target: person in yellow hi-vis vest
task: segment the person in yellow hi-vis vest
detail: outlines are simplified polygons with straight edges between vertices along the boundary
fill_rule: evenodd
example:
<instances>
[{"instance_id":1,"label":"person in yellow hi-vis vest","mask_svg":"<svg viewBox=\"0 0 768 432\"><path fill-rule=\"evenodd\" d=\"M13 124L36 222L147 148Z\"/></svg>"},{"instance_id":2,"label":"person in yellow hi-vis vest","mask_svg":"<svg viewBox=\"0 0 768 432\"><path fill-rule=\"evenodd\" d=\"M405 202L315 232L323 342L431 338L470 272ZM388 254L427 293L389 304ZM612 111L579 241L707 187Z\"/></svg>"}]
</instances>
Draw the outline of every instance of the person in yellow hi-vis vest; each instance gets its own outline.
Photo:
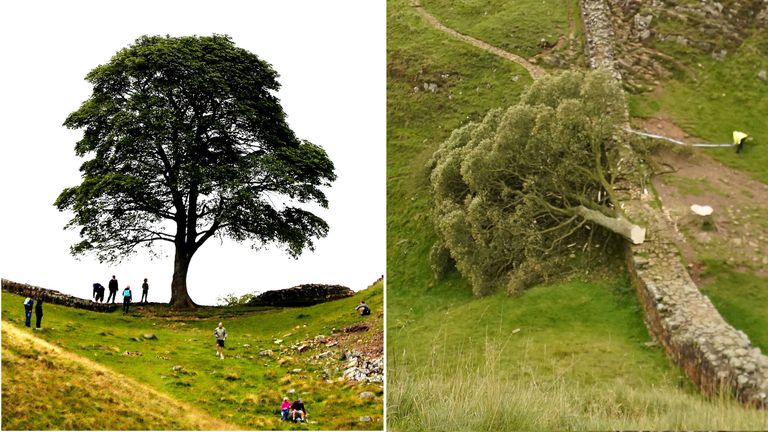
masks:
<instances>
[{"instance_id":1,"label":"person in yellow hi-vis vest","mask_svg":"<svg viewBox=\"0 0 768 432\"><path fill-rule=\"evenodd\" d=\"M748 135L742 132L738 131L733 131L733 142L735 146L736 144L736 153L740 153L743 147L744 143L747 139Z\"/></svg>"}]
</instances>

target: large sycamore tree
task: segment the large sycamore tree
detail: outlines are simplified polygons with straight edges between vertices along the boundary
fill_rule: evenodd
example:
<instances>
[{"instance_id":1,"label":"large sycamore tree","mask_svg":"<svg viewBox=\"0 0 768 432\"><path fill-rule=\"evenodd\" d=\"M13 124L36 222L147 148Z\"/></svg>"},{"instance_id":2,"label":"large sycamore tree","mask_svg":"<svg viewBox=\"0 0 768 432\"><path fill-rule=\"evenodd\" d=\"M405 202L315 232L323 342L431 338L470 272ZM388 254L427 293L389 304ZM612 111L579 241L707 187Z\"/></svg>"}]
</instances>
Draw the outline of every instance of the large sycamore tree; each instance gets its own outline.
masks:
<instances>
[{"instance_id":1,"label":"large sycamore tree","mask_svg":"<svg viewBox=\"0 0 768 432\"><path fill-rule=\"evenodd\" d=\"M635 243L643 242L645 229L629 222L618 207L613 185L620 160L613 138L618 124L623 120L624 100L620 85L605 71L587 73L572 71L543 78L532 85L517 104L506 109L493 109L479 122L472 122L458 129L439 147L430 163L434 207L433 214L438 238L431 255L433 268L438 277L455 267L469 281L476 295L487 295L502 287L513 293L567 270L570 258L623 237Z\"/></svg>"},{"instance_id":2,"label":"large sycamore tree","mask_svg":"<svg viewBox=\"0 0 768 432\"><path fill-rule=\"evenodd\" d=\"M335 178L333 163L321 147L297 138L286 122L286 116L275 93L279 89L278 76L272 67L254 54L236 46L228 36L215 35L208 37L140 37L134 44L116 53L109 62L94 68L85 79L93 85L93 93L63 124L70 129L83 129L82 139L75 146L76 155L87 159L81 166L82 184L62 190L54 205L75 214L66 227L80 229L81 241L70 248L73 254L94 253L101 262L116 262L145 246L153 254L161 244L171 243L175 251L171 307L194 307L187 290L187 275L192 257L211 237L226 237L258 248L269 243L282 246L295 258L305 249L313 250L313 239L326 236L329 227L325 221L300 206L306 202L328 207L324 190Z\"/></svg>"}]
</instances>

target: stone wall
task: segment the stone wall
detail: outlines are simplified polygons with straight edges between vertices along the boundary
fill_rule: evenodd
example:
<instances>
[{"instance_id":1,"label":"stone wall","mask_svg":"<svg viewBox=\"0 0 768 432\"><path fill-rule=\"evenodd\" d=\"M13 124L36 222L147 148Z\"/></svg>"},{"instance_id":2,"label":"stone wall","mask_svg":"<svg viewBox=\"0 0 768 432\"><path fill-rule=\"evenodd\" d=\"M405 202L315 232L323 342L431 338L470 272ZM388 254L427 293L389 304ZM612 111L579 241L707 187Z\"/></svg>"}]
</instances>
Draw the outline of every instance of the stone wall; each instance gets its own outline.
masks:
<instances>
[{"instance_id":1,"label":"stone wall","mask_svg":"<svg viewBox=\"0 0 768 432\"><path fill-rule=\"evenodd\" d=\"M628 144L629 140L621 136L616 136L620 159L615 187L620 207L631 220L646 226L648 235L644 244L627 246L628 267L645 313L645 321L651 335L661 343L667 354L701 390L708 394L729 392L745 403L765 408L768 403L768 358L752 345L745 334L729 325L721 316L708 298L701 293L688 274L674 241L674 231L661 211L651 206L652 198L644 186L647 182L642 161ZM587 42L587 51L592 67L606 67L620 80L620 74L615 64L610 15L604 0L580 0L581 8Z\"/></svg>"},{"instance_id":2,"label":"stone wall","mask_svg":"<svg viewBox=\"0 0 768 432\"><path fill-rule=\"evenodd\" d=\"M281 290L268 291L263 293L251 300L248 304L254 306L296 307L303 306L307 306L353 296L355 292L349 288L339 285L307 284Z\"/></svg>"},{"instance_id":3,"label":"stone wall","mask_svg":"<svg viewBox=\"0 0 768 432\"><path fill-rule=\"evenodd\" d=\"M678 0L606 0L608 15L612 22L613 39L617 41L613 55L623 76L625 89L635 92L651 91L662 80L677 75L688 75L694 79L702 70L694 65L686 65L678 61L671 53L678 50L710 56L719 62L733 54L748 36L756 29L764 28L768 20L768 3L763 0L702 0L682 2Z\"/></svg>"},{"instance_id":4,"label":"stone wall","mask_svg":"<svg viewBox=\"0 0 768 432\"><path fill-rule=\"evenodd\" d=\"M111 312L121 306L117 304L102 304L61 293L61 292L21 283L14 282L3 278L1 281L2 290L15 294L36 299L40 298L46 303L57 304L70 307L89 310L99 312ZM19 305L20 309L23 306Z\"/></svg>"}]
</instances>

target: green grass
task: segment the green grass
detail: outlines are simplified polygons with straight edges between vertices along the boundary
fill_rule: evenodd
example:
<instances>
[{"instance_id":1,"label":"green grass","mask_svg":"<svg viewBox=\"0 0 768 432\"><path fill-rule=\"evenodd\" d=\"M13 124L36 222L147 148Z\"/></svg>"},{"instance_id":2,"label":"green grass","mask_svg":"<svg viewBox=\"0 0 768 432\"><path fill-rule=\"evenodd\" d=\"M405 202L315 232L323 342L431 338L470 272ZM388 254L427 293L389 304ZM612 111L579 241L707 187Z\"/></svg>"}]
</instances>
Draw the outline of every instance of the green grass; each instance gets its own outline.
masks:
<instances>
[{"instance_id":1,"label":"green grass","mask_svg":"<svg viewBox=\"0 0 768 432\"><path fill-rule=\"evenodd\" d=\"M124 430L163 429L209 430L232 429L233 426L205 415L190 407L149 392L143 385L122 375L95 368L88 361L70 354L59 352L35 338L26 337L23 329L4 321L2 339L2 396L3 400L2 423L4 430L49 430L53 429L86 430L99 430L120 429Z\"/></svg>"},{"instance_id":2,"label":"green grass","mask_svg":"<svg viewBox=\"0 0 768 432\"><path fill-rule=\"evenodd\" d=\"M520 68L468 46L428 27L404 0L388 1L388 216L387 350L388 372L388 430L505 430L645 428L655 429L716 428L765 429L768 423L765 413L742 408L731 401L710 401L702 397L649 339L635 295L619 260L606 263L597 275L587 267L568 281L536 287L515 298L500 294L481 299L473 298L469 285L454 271L438 283L432 277L428 255L436 237L430 219L429 179L425 164L441 141L456 127L481 117L488 109L513 105L530 81ZM451 26L447 2L423 0L425 8ZM455 6L452 13L484 7L489 3L467 0ZM513 43L531 46L539 40L531 34ZM548 13L533 8L530 16L545 23ZM493 42L467 26L456 30ZM439 85L436 92L422 91L425 82ZM495 24L502 29L510 24L500 17ZM457 19L475 23L465 11ZM520 5L497 7L508 12ZM541 25L545 28L557 28L558 22ZM513 75L526 77L515 82Z\"/></svg>"},{"instance_id":3,"label":"green grass","mask_svg":"<svg viewBox=\"0 0 768 432\"><path fill-rule=\"evenodd\" d=\"M520 0L511 2L502 0L487 0L483 1L471 0L456 1L450 0L421 0L423 7L439 19L443 24L460 32L477 38L510 52L528 58L543 50L540 44L543 38L550 45L556 44L560 35L569 36L569 15L574 21L579 21L578 3L574 1L550 0Z\"/></svg>"},{"instance_id":4,"label":"green grass","mask_svg":"<svg viewBox=\"0 0 768 432\"><path fill-rule=\"evenodd\" d=\"M197 407L213 416L247 429L294 429L298 427L279 423L279 404L283 396L304 398L311 423L297 428L334 429L383 428L383 390L380 384L360 384L344 382L341 378L344 363L340 362L342 344L335 348L318 347L301 354L290 348L294 344L319 335L331 336L333 329L339 329L361 321L370 322L371 331L354 334L353 342L365 343L383 328L382 317L383 283L378 283L350 298L305 308L261 309L232 316L224 308L202 309L196 314L168 317L163 307L154 314L97 313L46 304L43 331L34 333L66 349L104 365L117 372L128 375L173 397ZM22 297L4 292L2 296L3 319L23 327ZM229 333L224 361L215 357L213 330L221 319ZM355 304L364 299L371 305L374 315L360 318L354 310ZM327 350L335 351L330 358L314 359L310 357ZM373 399L362 399L358 396L361 391L370 391L379 395ZM372 416L376 421L371 424L359 424L360 416ZM261 357L259 351L271 349L277 354L272 357ZM158 340L144 340L143 333L154 333ZM124 356L125 351L142 352L141 356ZM273 344L273 338L283 339L283 345ZM176 365L183 366L181 373L171 370ZM211 310L222 312L211 316ZM289 390L295 390L295 395L288 395Z\"/></svg>"},{"instance_id":5,"label":"green grass","mask_svg":"<svg viewBox=\"0 0 768 432\"><path fill-rule=\"evenodd\" d=\"M711 259L704 262L706 271L702 273L702 278L711 278L710 282L701 289L711 300L723 317L731 324L749 335L751 342L765 353L768 353L768 319L766 319L764 305L768 304L768 278L758 276L749 272L738 272L722 261Z\"/></svg>"},{"instance_id":6,"label":"green grass","mask_svg":"<svg viewBox=\"0 0 768 432\"><path fill-rule=\"evenodd\" d=\"M682 52L677 48L666 45L659 46L695 70L695 76L683 76L663 84L664 90L660 94L652 93L630 96L631 115L638 117L651 117L662 114L668 116L689 134L714 143L731 143L733 130L740 130L754 137L754 141L747 143L742 154L737 156L733 148L699 150L709 154L727 165L749 173L758 180L768 183L768 125L764 115L768 110L768 81L762 81L757 78L758 71L768 68L768 33L757 31L738 49L721 62L691 50Z\"/></svg>"},{"instance_id":7,"label":"green grass","mask_svg":"<svg viewBox=\"0 0 768 432\"><path fill-rule=\"evenodd\" d=\"M388 411L390 416L396 416L397 426L390 425L389 430L428 430L432 431L483 430L491 431L548 430L639 430L647 428L654 430L766 430L768 419L764 411L742 409L735 401L727 399L705 400L694 395L648 386L635 386L619 381L604 385L583 385L572 379L566 371L552 381L539 382L535 377L547 374L538 370L538 364L520 363L519 367L529 372L532 379L524 380L506 378L507 370L493 358L479 368L474 365L461 365L446 371L402 374L402 369L394 369L391 375L398 385L388 387Z\"/></svg>"},{"instance_id":8,"label":"green grass","mask_svg":"<svg viewBox=\"0 0 768 432\"><path fill-rule=\"evenodd\" d=\"M677 189L682 195L703 196L712 193L717 194L722 196L726 196L726 191L711 182L705 178L691 178L674 175L670 175L662 178L665 183Z\"/></svg>"}]
</instances>

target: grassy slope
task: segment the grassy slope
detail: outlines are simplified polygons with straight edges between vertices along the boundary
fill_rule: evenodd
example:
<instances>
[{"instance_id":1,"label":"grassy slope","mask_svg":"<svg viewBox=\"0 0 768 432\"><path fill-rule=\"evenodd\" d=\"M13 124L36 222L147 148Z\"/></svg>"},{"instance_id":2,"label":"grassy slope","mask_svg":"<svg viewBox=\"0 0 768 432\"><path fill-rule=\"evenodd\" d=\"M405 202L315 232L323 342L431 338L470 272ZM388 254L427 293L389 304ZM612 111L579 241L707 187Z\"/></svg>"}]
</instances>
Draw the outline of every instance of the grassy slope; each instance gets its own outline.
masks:
<instances>
[{"instance_id":1,"label":"grassy slope","mask_svg":"<svg viewBox=\"0 0 768 432\"><path fill-rule=\"evenodd\" d=\"M568 429L719 427L765 428L768 420L762 413L749 412L728 402L710 403L701 398L667 361L659 348L644 346L648 338L639 309L625 276L605 277L595 282L567 282L534 289L515 299L500 295L482 299L472 299L468 285L455 273L437 284L432 278L427 255L435 237L429 218L428 174L423 165L450 130L470 119L478 119L488 108L513 104L529 80L509 81L509 74L523 73L515 67L452 40L426 27L402 0L388 2L388 346L388 427L392 430ZM437 93L413 92L426 78L446 76L451 78ZM521 10L541 2L514 2ZM429 9L430 1L424 7L439 17L443 11Z\"/></svg>"},{"instance_id":2,"label":"grassy slope","mask_svg":"<svg viewBox=\"0 0 768 432\"><path fill-rule=\"evenodd\" d=\"M157 393L134 380L108 370L87 359L63 351L8 322L4 322L2 337L2 397L3 401L2 422L4 430L45 430L56 429L89 430L119 429L124 430L149 429L233 429L233 426L204 414L193 408Z\"/></svg>"},{"instance_id":3,"label":"grassy slope","mask_svg":"<svg viewBox=\"0 0 768 432\"><path fill-rule=\"evenodd\" d=\"M754 141L746 143L742 155L737 155L732 148L697 150L703 151L729 166L748 173L759 181L768 184L768 122L765 117L768 112L768 82L757 79L758 71L768 68L768 34L757 29L738 49L722 61L717 61L690 48L670 43L658 43L657 48L691 67L696 73L684 75L663 84L664 91L632 96L630 106L633 117L668 117L689 134L711 142L730 142L732 130L741 130L754 137ZM768 280L747 269L735 269L727 263L727 256L700 256L714 277L703 289L726 320L749 335L753 342L768 353L768 316L764 313L768 305L768 295L764 289Z\"/></svg>"},{"instance_id":4,"label":"grassy slope","mask_svg":"<svg viewBox=\"0 0 768 432\"><path fill-rule=\"evenodd\" d=\"M723 61L715 61L711 57L699 54L692 50L668 43L659 44L658 48L690 66L695 71L695 75L687 75L663 84L664 89L660 94L650 93L632 96L630 106L632 115L638 117L668 116L688 133L710 142L723 143L731 142L732 130L741 130L754 137L754 141L746 143L743 155L737 155L732 148L703 150L725 164L749 173L758 180L768 184L768 123L765 119L765 114L768 110L768 82L759 80L756 76L761 69L768 69L768 34L759 30L743 44L738 50Z\"/></svg>"},{"instance_id":5,"label":"grassy slope","mask_svg":"<svg viewBox=\"0 0 768 432\"><path fill-rule=\"evenodd\" d=\"M273 336L284 340L283 347L319 335L329 336L333 328L339 329L361 321L369 322L372 331L354 334L363 344L377 329L383 329L382 315L383 287L381 282L351 298L305 308L296 308L247 312L237 315L224 309L207 309L198 314L180 319L134 315L124 316L120 313L100 314L47 304L44 319L45 330L36 334L58 345L152 386L160 391L243 428L270 429L297 428L279 423L279 403L291 388L296 391L295 397L303 397L313 423L299 428L328 429L382 428L383 404L381 386L376 384L355 384L340 382L339 352L325 360L310 361L310 357L321 352L319 348L300 354L294 352L272 358L259 356L259 351L267 349L277 351L281 348L272 341ZM3 292L2 299L3 318L17 325L23 325L22 298ZM224 362L216 358L212 332L219 320L223 320L229 334ZM375 314L364 318L357 316L353 309L362 298L371 304ZM360 399L358 393L369 390L379 395L374 399ZM362 425L358 422L360 416L373 416L375 423ZM154 333L158 340L142 340L143 333ZM143 354L137 357L121 355L126 351L137 351ZM185 368L182 373L171 371L176 364ZM295 369L303 369L298 373L291 373Z\"/></svg>"},{"instance_id":6,"label":"grassy slope","mask_svg":"<svg viewBox=\"0 0 768 432\"><path fill-rule=\"evenodd\" d=\"M483 1L422 0L423 6L441 20L444 24L465 34L480 38L490 44L527 58L531 57L541 50L539 44L543 38L552 46L556 43L560 35L568 33L568 13L573 17L578 15L575 2L558 0L522 1L489 0Z\"/></svg>"}]
</instances>

